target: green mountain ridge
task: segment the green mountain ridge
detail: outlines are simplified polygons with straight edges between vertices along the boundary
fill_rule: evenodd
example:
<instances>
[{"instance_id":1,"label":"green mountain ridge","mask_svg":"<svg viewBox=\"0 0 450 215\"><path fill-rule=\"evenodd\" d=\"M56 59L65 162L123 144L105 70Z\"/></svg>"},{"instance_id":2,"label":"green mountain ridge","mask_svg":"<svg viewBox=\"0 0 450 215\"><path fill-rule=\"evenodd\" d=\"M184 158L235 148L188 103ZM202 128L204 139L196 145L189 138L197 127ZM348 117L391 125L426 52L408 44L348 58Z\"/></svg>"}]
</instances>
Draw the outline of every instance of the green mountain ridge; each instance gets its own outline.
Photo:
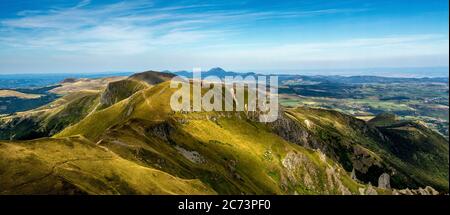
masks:
<instances>
[{"instance_id":1,"label":"green mountain ridge","mask_svg":"<svg viewBox=\"0 0 450 215\"><path fill-rule=\"evenodd\" d=\"M54 103L61 103L60 107L50 104L46 114L31 113L18 117L0 118L0 139L30 139L25 141L0 141L0 194L28 193L83 194L374 194L391 194L400 189L431 186L441 192L448 193L448 143L432 130L413 122L385 127L380 127L335 111L301 108L280 110L280 119L272 123L258 123L250 112L201 112L187 113L173 112L169 105L170 97L175 90L169 87L170 73L145 72L134 75L127 79L110 83L103 92L87 94L82 92L66 96ZM383 173L390 174L392 189L374 187ZM43 130L38 140L28 132ZM12 119L23 123L11 123Z\"/></svg>"}]
</instances>

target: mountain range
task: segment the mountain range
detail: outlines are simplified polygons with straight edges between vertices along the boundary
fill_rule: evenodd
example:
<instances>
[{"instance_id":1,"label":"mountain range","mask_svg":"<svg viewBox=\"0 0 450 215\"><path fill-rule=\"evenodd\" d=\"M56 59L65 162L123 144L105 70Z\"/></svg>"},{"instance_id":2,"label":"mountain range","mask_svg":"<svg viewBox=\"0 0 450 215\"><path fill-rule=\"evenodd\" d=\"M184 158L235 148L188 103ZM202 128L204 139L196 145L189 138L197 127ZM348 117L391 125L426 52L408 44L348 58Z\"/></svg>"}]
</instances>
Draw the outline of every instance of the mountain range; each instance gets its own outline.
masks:
<instances>
[{"instance_id":1,"label":"mountain range","mask_svg":"<svg viewBox=\"0 0 450 215\"><path fill-rule=\"evenodd\" d=\"M382 114L367 122L333 110L306 108L282 108L277 121L269 123L258 122L258 112L173 112L169 106L170 97L176 89L170 88L170 79L176 75L184 75L189 77L187 72L171 73L149 71L122 78L107 81L106 86L95 89L76 88L51 103L36 109L0 117L0 190L0 194L364 194L426 194L449 193L449 145L446 139L420 122L399 120L394 115ZM215 75L221 77L235 74L216 68L203 75ZM71 80L68 86L80 86L77 80Z\"/></svg>"}]
</instances>

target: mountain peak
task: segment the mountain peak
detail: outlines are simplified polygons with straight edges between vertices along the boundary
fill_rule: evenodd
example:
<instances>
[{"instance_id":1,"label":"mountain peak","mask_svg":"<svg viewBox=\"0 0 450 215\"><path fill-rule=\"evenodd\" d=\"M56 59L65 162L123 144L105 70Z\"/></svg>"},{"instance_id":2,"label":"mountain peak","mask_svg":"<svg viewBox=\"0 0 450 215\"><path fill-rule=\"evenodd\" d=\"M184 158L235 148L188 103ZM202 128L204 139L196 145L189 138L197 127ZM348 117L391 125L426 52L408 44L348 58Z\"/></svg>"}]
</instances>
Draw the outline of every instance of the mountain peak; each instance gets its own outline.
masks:
<instances>
[{"instance_id":1,"label":"mountain peak","mask_svg":"<svg viewBox=\"0 0 450 215\"><path fill-rule=\"evenodd\" d=\"M151 85L153 85L158 84L171 79L171 78L175 77L175 75L170 73L161 72L153 71L147 71L145 72L137 73L130 76L130 79L140 80L146 82Z\"/></svg>"},{"instance_id":2,"label":"mountain peak","mask_svg":"<svg viewBox=\"0 0 450 215\"><path fill-rule=\"evenodd\" d=\"M207 72L227 72L225 70L220 67L214 67L216 68L212 68Z\"/></svg>"},{"instance_id":3,"label":"mountain peak","mask_svg":"<svg viewBox=\"0 0 450 215\"><path fill-rule=\"evenodd\" d=\"M369 125L370 124L377 126L388 126L396 123L400 121L399 120L397 116L395 114L391 113L381 113L369 121Z\"/></svg>"}]
</instances>

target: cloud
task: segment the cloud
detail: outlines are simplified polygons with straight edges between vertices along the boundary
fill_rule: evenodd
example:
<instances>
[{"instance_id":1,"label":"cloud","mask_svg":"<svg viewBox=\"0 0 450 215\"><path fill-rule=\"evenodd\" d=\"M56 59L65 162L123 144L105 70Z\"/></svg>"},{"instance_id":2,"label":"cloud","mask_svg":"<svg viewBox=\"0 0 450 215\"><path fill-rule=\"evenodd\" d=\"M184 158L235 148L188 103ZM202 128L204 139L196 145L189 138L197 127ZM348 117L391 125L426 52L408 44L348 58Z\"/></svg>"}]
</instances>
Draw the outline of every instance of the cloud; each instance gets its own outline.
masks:
<instances>
[{"instance_id":1,"label":"cloud","mask_svg":"<svg viewBox=\"0 0 450 215\"><path fill-rule=\"evenodd\" d=\"M91 0L82 0L82 1L78 3L75 7L76 8L81 8L90 4L91 2Z\"/></svg>"},{"instance_id":2,"label":"cloud","mask_svg":"<svg viewBox=\"0 0 450 215\"><path fill-rule=\"evenodd\" d=\"M239 10L223 10L211 4L195 4L160 7L156 7L153 2L144 0L131 2L127 1L103 5L92 5L90 0L83 0L74 6L66 8L55 8L44 11L21 11L16 18L0 20L0 43L5 46L11 46L16 48L64 51L77 51L89 54L112 54L116 53L125 54L136 54L155 49L163 45L185 45L198 43L210 39L225 37L233 31L239 31L239 24L259 20L287 19L296 17L315 16L338 13L360 12L362 9L330 9L307 11L261 11ZM224 26L235 26L228 28Z\"/></svg>"},{"instance_id":3,"label":"cloud","mask_svg":"<svg viewBox=\"0 0 450 215\"><path fill-rule=\"evenodd\" d=\"M331 35L319 36L314 40L302 41L302 33L304 20L321 20L325 18L334 19L335 15L343 15L365 13L376 9L370 8L318 8L309 10L289 9L254 9L247 7L224 7L224 5L191 3L184 1L184 5L167 5L162 7L155 2L146 0L127 1L105 4L99 4L94 1L84 0L67 7L54 7L47 9L18 11L16 17L0 20L0 73L3 68L17 68L22 66L22 62L29 64L24 70L36 67L74 69L79 68L102 71L106 70L127 69L169 68L186 69L196 66L208 67L225 66L232 68L285 68L356 65L381 66L383 62L407 66L412 63L423 64L449 65L443 56L448 56L448 35L436 34L406 34L351 38L351 31L345 39L336 39ZM273 29L267 29L265 24L273 22L286 24L285 30L293 35L291 39L278 39ZM249 31L258 24L262 25L257 33Z\"/></svg>"},{"instance_id":4,"label":"cloud","mask_svg":"<svg viewBox=\"0 0 450 215\"><path fill-rule=\"evenodd\" d=\"M338 67L342 68L361 67L378 67L398 65L405 66L448 66L449 44L449 40L447 35L435 34L419 34L415 35L399 35L371 38L357 38L311 43L262 44L234 45L226 46L220 45L208 47L206 53L198 57L208 62L213 62L212 64L221 62L230 65L234 62L239 62L240 68L263 69L296 68L305 67L309 68L328 67Z\"/></svg>"}]
</instances>

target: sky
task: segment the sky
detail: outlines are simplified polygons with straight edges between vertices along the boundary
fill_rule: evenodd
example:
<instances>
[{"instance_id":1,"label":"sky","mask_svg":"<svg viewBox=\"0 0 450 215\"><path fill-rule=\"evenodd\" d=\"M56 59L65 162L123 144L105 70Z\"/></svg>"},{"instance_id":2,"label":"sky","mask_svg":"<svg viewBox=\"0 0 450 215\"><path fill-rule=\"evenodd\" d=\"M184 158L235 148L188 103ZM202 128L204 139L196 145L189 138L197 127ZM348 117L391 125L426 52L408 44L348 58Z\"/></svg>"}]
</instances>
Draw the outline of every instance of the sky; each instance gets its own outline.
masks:
<instances>
[{"instance_id":1,"label":"sky","mask_svg":"<svg viewBox=\"0 0 450 215\"><path fill-rule=\"evenodd\" d=\"M294 1L266 0L220 1L182 0L178 1L148 0L123 1L105 0L0 0L0 74L31 73L88 73L118 71L173 70L190 70L194 68L222 67L227 70L240 71L287 71L372 68L382 68L449 67L449 6L447 0L298 0Z\"/></svg>"}]
</instances>

